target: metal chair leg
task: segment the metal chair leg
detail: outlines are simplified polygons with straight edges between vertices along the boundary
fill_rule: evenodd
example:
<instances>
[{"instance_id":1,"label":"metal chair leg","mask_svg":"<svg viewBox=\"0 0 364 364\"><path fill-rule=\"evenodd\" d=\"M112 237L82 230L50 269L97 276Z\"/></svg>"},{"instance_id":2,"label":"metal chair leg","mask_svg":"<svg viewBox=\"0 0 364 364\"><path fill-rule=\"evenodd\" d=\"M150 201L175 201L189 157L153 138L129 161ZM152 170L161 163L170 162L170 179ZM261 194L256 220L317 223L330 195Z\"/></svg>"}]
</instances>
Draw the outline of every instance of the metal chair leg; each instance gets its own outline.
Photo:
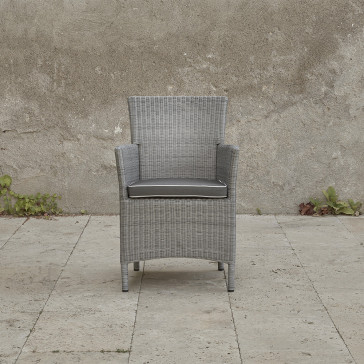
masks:
<instances>
[{"instance_id":1,"label":"metal chair leg","mask_svg":"<svg viewBox=\"0 0 364 364\"><path fill-rule=\"evenodd\" d=\"M122 285L122 291L124 292L128 292L128 263L121 263L121 267Z\"/></svg>"},{"instance_id":2,"label":"metal chair leg","mask_svg":"<svg viewBox=\"0 0 364 364\"><path fill-rule=\"evenodd\" d=\"M228 266L228 292L234 292L235 286L235 280L234 282L235 276L235 263L229 263Z\"/></svg>"}]
</instances>

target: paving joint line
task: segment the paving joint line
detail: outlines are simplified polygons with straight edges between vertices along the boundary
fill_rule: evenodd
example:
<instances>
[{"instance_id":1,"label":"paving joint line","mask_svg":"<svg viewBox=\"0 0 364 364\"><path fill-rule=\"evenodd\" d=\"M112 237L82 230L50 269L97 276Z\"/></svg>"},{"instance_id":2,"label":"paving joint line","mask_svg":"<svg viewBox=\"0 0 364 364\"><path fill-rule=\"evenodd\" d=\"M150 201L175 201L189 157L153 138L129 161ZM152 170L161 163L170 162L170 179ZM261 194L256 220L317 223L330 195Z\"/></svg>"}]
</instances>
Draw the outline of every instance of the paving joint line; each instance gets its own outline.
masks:
<instances>
[{"instance_id":1,"label":"paving joint line","mask_svg":"<svg viewBox=\"0 0 364 364\"><path fill-rule=\"evenodd\" d=\"M234 316L232 308L231 299L231 293L227 292L229 305L230 309L233 326L234 327L235 337L237 343L239 355L240 361L241 364L243 364L242 356L240 346L238 334L236 327ZM224 276L226 283L226 289L228 285L227 281L226 272L224 268Z\"/></svg>"},{"instance_id":2,"label":"paving joint line","mask_svg":"<svg viewBox=\"0 0 364 364\"><path fill-rule=\"evenodd\" d=\"M22 346L20 351L15 360L14 364L16 364L30 336L34 330L36 325L39 320L40 317L44 310L44 309L48 302L51 296L54 291L57 284L69 260L72 255L82 236L85 230L88 225L91 218L91 215L90 215L85 225L82 230L82 231L72 249L65 263L62 267L60 272L43 306L39 312L38 316L35 321L35 322L30 330L29 334L28 334L24 343Z\"/></svg>"},{"instance_id":3,"label":"paving joint line","mask_svg":"<svg viewBox=\"0 0 364 364\"><path fill-rule=\"evenodd\" d=\"M277 222L281 229L291 248L293 252L300 264L313 289L315 292L321 304L324 308L330 320L334 326L339 336L343 342L349 353L354 363L357 364L357 363L343 337L335 323L326 306L322 300L320 295L317 290L314 284L302 263L302 262L299 257L288 238L286 233L282 226L275 215L274 215Z\"/></svg>"},{"instance_id":4,"label":"paving joint line","mask_svg":"<svg viewBox=\"0 0 364 364\"><path fill-rule=\"evenodd\" d=\"M130 343L128 360L128 364L130 361L130 357L132 352L132 348L135 331L136 324L137 320L138 309L139 307L140 297L142 285L143 280L145 271L145 262L144 260L142 274L140 281L140 283L138 295L137 305L135 313L135 316L133 328L132 335Z\"/></svg>"},{"instance_id":5,"label":"paving joint line","mask_svg":"<svg viewBox=\"0 0 364 364\"><path fill-rule=\"evenodd\" d=\"M30 218L31 217L27 217L21 225L19 225L19 226L14 232L7 240L0 248L1 251L7 244L11 239L18 231Z\"/></svg>"}]
</instances>

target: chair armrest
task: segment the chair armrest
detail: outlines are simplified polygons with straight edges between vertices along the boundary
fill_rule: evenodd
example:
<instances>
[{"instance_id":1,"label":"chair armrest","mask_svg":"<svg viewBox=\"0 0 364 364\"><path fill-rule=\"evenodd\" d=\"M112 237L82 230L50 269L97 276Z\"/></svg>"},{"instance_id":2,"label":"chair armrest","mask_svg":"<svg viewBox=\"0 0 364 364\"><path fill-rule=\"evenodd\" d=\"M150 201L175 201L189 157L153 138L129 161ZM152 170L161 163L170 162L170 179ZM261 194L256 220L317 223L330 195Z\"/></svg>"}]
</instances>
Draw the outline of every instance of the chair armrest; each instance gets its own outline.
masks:
<instances>
[{"instance_id":1,"label":"chair armrest","mask_svg":"<svg viewBox=\"0 0 364 364\"><path fill-rule=\"evenodd\" d=\"M238 167L238 162L239 148L236 146L219 144L217 147L217 166L216 175L217 179L227 184L228 188L228 198L235 199L236 197L236 182Z\"/></svg>"},{"instance_id":2,"label":"chair armrest","mask_svg":"<svg viewBox=\"0 0 364 364\"><path fill-rule=\"evenodd\" d=\"M127 186L134 182L139 181L139 153L137 144L132 144L128 145L122 145L115 148L116 163L119 182L119 187L120 199L124 199L128 198Z\"/></svg>"}]
</instances>

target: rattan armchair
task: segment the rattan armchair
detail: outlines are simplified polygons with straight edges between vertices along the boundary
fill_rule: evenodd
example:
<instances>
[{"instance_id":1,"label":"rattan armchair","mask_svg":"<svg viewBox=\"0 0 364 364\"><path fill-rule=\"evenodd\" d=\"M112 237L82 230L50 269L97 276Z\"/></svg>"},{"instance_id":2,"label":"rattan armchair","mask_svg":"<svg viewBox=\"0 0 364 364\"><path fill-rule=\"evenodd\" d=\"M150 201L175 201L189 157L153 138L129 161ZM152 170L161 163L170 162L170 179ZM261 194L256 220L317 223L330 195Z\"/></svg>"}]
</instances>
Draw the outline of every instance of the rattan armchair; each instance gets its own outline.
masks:
<instances>
[{"instance_id":1,"label":"rattan armchair","mask_svg":"<svg viewBox=\"0 0 364 364\"><path fill-rule=\"evenodd\" d=\"M115 147L116 160L119 182L120 206L120 256L122 276L122 291L128 291L128 263L134 263L134 270L139 270L139 261L161 258L174 257L196 258L217 261L219 270L224 270L224 263L228 263L228 291L234 291L234 281L236 238L236 180L238 164L238 147L224 144L225 122L227 103L227 97L147 96L138 96L128 98L132 144Z\"/></svg>"}]
</instances>

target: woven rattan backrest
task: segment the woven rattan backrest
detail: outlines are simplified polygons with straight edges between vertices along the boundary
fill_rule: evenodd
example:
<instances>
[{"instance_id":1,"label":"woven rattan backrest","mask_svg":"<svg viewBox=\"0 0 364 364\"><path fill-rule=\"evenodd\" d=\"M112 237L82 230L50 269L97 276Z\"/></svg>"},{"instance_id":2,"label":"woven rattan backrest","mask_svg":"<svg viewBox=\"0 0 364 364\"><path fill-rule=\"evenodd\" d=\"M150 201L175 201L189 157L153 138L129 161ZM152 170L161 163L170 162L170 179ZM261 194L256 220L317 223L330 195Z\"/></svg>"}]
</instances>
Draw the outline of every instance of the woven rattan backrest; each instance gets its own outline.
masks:
<instances>
[{"instance_id":1,"label":"woven rattan backrest","mask_svg":"<svg viewBox=\"0 0 364 364\"><path fill-rule=\"evenodd\" d=\"M136 96L129 98L129 107L132 143L139 144L140 172L140 179L159 178L203 178L214 179L216 175L216 145L223 142L224 137L227 97L212 97L202 96L196 97L176 96Z\"/></svg>"}]
</instances>

